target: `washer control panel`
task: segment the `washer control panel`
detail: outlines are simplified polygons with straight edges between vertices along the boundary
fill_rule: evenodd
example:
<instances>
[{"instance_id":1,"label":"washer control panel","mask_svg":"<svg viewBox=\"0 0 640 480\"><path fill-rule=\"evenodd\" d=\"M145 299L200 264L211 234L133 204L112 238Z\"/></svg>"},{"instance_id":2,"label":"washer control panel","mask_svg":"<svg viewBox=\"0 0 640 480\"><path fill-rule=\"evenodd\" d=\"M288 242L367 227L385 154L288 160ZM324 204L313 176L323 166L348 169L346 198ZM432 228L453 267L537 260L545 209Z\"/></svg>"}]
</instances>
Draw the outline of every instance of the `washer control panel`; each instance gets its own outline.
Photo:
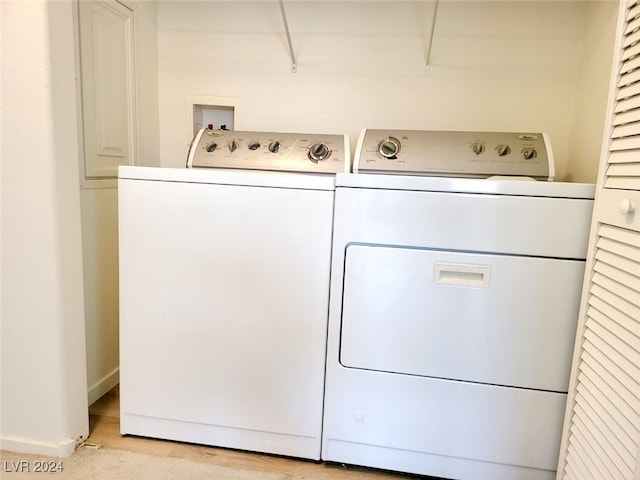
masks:
<instances>
[{"instance_id":1,"label":"washer control panel","mask_svg":"<svg viewBox=\"0 0 640 480\"><path fill-rule=\"evenodd\" d=\"M200 130L194 139L189 150L187 165L188 169L194 167L299 172L330 174L350 172L350 151L348 137L344 135L259 132L216 130L206 128Z\"/></svg>"},{"instance_id":2,"label":"washer control panel","mask_svg":"<svg viewBox=\"0 0 640 480\"><path fill-rule=\"evenodd\" d=\"M545 133L517 132L479 132L364 129L360 135L356 149L354 161L354 173L375 173L480 178L499 176L529 177L541 180L553 180L554 171L553 157L548 137Z\"/></svg>"}]
</instances>

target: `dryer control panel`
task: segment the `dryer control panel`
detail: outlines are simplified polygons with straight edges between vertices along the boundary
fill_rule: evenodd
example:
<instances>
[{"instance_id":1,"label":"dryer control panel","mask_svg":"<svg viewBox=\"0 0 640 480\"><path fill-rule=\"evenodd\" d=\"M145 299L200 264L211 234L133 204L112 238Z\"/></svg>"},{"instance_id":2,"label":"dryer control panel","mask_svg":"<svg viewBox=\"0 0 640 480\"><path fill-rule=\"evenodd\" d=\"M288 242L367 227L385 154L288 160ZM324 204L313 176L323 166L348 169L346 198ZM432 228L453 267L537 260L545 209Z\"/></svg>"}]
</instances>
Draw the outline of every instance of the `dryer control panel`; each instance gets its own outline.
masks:
<instances>
[{"instance_id":1,"label":"dryer control panel","mask_svg":"<svg viewBox=\"0 0 640 480\"><path fill-rule=\"evenodd\" d=\"M354 163L354 173L375 173L456 177L485 178L497 176L520 177L529 177L540 180L554 180L554 165L552 152L548 136L544 133L518 132L477 132L410 130L387 130L365 129L360 135L356 149Z\"/></svg>"},{"instance_id":2,"label":"dryer control panel","mask_svg":"<svg viewBox=\"0 0 640 480\"><path fill-rule=\"evenodd\" d=\"M279 133L219 130L205 128L200 130L191 144L187 161L187 168L196 167L298 172L330 174L350 172L350 151L348 137L344 135Z\"/></svg>"}]
</instances>

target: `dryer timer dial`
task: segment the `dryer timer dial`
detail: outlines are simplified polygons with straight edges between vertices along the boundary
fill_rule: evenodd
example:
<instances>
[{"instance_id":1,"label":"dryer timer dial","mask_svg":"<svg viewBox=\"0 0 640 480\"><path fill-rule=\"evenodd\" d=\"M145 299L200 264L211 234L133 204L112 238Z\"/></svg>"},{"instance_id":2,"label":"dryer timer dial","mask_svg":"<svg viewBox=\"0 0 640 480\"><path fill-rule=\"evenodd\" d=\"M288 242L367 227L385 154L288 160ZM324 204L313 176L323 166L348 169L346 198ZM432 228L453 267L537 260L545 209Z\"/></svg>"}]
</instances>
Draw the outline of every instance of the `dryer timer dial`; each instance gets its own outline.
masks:
<instances>
[{"instance_id":1,"label":"dryer timer dial","mask_svg":"<svg viewBox=\"0 0 640 480\"><path fill-rule=\"evenodd\" d=\"M522 151L523 158L527 160L531 160L536 158L537 156L537 152L534 148L530 147L525 147Z\"/></svg>"},{"instance_id":2,"label":"dryer timer dial","mask_svg":"<svg viewBox=\"0 0 640 480\"><path fill-rule=\"evenodd\" d=\"M389 159L395 159L400 151L401 145L400 141L396 138L390 136L378 142L377 147L377 153L383 157Z\"/></svg>"}]
</instances>

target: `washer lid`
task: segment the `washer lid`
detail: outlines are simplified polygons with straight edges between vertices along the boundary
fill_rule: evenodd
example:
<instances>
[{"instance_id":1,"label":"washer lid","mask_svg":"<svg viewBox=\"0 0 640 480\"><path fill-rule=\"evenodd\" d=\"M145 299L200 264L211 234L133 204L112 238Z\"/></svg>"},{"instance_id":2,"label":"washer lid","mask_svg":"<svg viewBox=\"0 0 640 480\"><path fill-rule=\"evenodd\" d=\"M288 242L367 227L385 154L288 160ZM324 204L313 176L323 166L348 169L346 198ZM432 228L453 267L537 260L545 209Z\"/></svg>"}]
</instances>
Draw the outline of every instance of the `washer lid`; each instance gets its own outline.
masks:
<instances>
[{"instance_id":1,"label":"washer lid","mask_svg":"<svg viewBox=\"0 0 640 480\"><path fill-rule=\"evenodd\" d=\"M119 166L118 176L119 180L141 180L226 185L265 187L300 189L311 190L335 190L335 176L319 175L296 173L245 171L240 171L205 169L193 169L133 166Z\"/></svg>"}]
</instances>

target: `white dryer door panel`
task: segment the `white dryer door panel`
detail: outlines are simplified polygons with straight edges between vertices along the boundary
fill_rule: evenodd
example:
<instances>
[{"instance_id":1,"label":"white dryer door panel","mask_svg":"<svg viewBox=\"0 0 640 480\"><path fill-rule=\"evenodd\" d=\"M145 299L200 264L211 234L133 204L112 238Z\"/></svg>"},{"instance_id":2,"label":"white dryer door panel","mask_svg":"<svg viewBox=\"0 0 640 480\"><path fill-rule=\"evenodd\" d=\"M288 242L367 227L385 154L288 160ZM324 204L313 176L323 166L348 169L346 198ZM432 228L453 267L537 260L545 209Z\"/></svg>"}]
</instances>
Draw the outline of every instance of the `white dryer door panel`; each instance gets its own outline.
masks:
<instances>
[{"instance_id":1,"label":"white dryer door panel","mask_svg":"<svg viewBox=\"0 0 640 480\"><path fill-rule=\"evenodd\" d=\"M340 361L346 367L561 392L567 392L571 356L578 313L581 280L584 270L584 261L504 255L465 253L424 249L350 244L346 251Z\"/></svg>"}]
</instances>

